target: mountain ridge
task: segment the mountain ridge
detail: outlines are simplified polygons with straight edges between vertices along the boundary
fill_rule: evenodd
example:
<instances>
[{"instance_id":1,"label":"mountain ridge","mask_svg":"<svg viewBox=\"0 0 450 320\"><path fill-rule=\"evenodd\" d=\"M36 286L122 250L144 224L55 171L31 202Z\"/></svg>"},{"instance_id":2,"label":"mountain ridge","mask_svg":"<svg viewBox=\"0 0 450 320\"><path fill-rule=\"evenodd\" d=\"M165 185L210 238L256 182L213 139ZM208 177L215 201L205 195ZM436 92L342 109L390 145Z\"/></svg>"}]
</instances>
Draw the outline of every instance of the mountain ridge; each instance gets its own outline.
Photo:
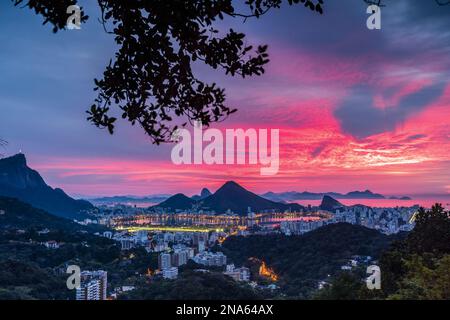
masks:
<instances>
[{"instance_id":1,"label":"mountain ridge","mask_svg":"<svg viewBox=\"0 0 450 320\"><path fill-rule=\"evenodd\" d=\"M0 196L15 198L21 201L60 217L82 220L89 215L84 212L93 208L92 204L84 200L76 200L67 195L62 189L49 187L38 172L28 167L25 155L20 153L11 157L0 159Z\"/></svg>"},{"instance_id":2,"label":"mountain ridge","mask_svg":"<svg viewBox=\"0 0 450 320\"><path fill-rule=\"evenodd\" d=\"M27 229L31 228L40 229L44 228L61 230L72 231L87 230L88 228L68 219L51 214L41 209L36 208L29 204L14 198L0 196L0 230L17 229Z\"/></svg>"},{"instance_id":3,"label":"mountain ridge","mask_svg":"<svg viewBox=\"0 0 450 320\"><path fill-rule=\"evenodd\" d=\"M170 195L160 194L162 195L135 196L131 195L126 195L108 196L102 197L90 198L89 201L95 204L99 204L120 203L134 203L149 202L156 203L164 201L172 196Z\"/></svg>"},{"instance_id":4,"label":"mountain ridge","mask_svg":"<svg viewBox=\"0 0 450 320\"><path fill-rule=\"evenodd\" d=\"M192 208L197 202L196 200L192 199L181 193L177 193L164 201L152 207L153 208L171 209L176 210L187 210L192 209Z\"/></svg>"},{"instance_id":5,"label":"mountain ridge","mask_svg":"<svg viewBox=\"0 0 450 320\"><path fill-rule=\"evenodd\" d=\"M253 192L249 191L233 181L228 181L221 186L216 192L202 199L197 200L180 193L173 196L159 204L151 208L158 208L178 210L188 210L193 208L213 211L219 214L225 213L229 210L242 216L246 215L249 208L258 212L268 210L287 211L285 210L300 211L304 210L302 206L294 203L288 204L272 201L261 197Z\"/></svg>"},{"instance_id":6,"label":"mountain ridge","mask_svg":"<svg viewBox=\"0 0 450 320\"><path fill-rule=\"evenodd\" d=\"M322 210L326 210L328 211L333 212L337 209L346 207L344 205L335 199L330 196L326 195L322 198L322 201L319 207Z\"/></svg>"},{"instance_id":7,"label":"mountain ridge","mask_svg":"<svg viewBox=\"0 0 450 320\"><path fill-rule=\"evenodd\" d=\"M192 199L197 200L202 200L211 195L212 195L212 194L208 188L203 188L200 193L200 195L195 195L191 197Z\"/></svg>"}]
</instances>

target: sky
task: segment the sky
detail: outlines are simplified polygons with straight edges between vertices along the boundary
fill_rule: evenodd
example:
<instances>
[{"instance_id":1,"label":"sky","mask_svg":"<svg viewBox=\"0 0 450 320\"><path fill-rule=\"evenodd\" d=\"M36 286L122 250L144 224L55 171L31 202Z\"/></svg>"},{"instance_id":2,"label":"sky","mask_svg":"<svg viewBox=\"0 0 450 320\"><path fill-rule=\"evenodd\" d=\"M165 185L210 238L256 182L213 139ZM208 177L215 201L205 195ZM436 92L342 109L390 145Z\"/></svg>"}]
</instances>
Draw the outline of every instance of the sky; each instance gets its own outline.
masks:
<instances>
[{"instance_id":1,"label":"sky","mask_svg":"<svg viewBox=\"0 0 450 320\"><path fill-rule=\"evenodd\" d=\"M99 10L93 1L80 1L90 18L81 30L70 30L52 34L50 26L42 26L42 18L25 9L16 8L8 1L1 1L0 9L0 137L8 141L8 145L0 151L5 157L22 151L27 157L29 166L39 171L49 185L60 187L73 196L140 195L182 192L190 195L198 193L203 186L214 190L228 180L234 180L256 192L297 190L344 192L367 189L388 195L450 195L450 6L440 7L433 1L385 0L381 13L381 30L368 30L366 26L366 4L361 0L325 1L324 14L320 15L306 10L300 5L283 7L272 11L260 19L226 19L217 25L221 28L232 28L246 34L249 44L269 44L270 62L263 76L243 79L230 76L202 65L195 65L195 73L201 79L216 83L226 89L227 103L239 110L222 123L211 126L222 130L237 128L263 128L280 130L280 167L277 176L260 176L260 165L174 165L170 156L173 145L154 146L139 127L132 127L125 121L118 121L116 133L112 136L88 123L85 112L95 98L93 78L99 78L116 49L113 37L105 33L97 20Z\"/></svg>"}]
</instances>

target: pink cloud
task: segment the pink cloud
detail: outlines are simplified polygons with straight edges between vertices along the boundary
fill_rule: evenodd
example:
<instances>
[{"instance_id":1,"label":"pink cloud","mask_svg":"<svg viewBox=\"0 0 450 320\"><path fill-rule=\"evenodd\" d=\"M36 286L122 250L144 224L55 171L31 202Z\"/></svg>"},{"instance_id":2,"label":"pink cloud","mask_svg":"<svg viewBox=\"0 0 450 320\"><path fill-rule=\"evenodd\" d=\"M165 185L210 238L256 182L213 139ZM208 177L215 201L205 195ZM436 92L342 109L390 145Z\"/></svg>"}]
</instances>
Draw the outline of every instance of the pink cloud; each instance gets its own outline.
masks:
<instances>
[{"instance_id":1,"label":"pink cloud","mask_svg":"<svg viewBox=\"0 0 450 320\"><path fill-rule=\"evenodd\" d=\"M390 132L385 132L359 140L343 132L333 113L338 104L349 95L353 86L363 83L371 86L376 93L374 100L376 106L380 108L395 107L401 99L440 79L445 70L439 70L437 61L419 66L412 61L393 62L383 57L365 56L358 59L339 57L326 53L315 54L275 45L267 74L252 87L243 88L229 100L240 110L225 122L213 126L217 128L276 128L280 129L280 170L278 175L269 178L260 176L260 166L238 165L195 166L191 165L177 166L171 163L169 153L166 160L134 160L124 155L120 158L73 158L33 159L31 164L44 174L51 185L64 187L70 193L98 195L168 193L183 192L190 194L198 193L201 187L218 188L225 180L235 180L256 192L292 190L331 191L347 191L370 188L385 193L419 193L425 190L438 193L449 192L450 170L450 128L447 123L450 118L450 85L440 99L405 121Z\"/></svg>"}]
</instances>

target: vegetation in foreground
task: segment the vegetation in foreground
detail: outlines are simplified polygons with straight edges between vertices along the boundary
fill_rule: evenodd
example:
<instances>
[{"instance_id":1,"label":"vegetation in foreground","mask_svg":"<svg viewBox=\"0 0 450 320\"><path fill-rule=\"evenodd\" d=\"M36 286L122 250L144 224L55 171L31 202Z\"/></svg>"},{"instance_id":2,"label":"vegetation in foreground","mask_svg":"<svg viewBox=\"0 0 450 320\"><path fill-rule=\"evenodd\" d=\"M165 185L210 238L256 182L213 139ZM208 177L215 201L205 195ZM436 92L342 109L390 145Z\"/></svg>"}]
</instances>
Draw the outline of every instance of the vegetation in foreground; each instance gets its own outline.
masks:
<instances>
[{"instance_id":1,"label":"vegetation in foreground","mask_svg":"<svg viewBox=\"0 0 450 320\"><path fill-rule=\"evenodd\" d=\"M417 216L415 229L403 240L395 242L389 249L383 253L380 259L381 279L381 290L369 291L362 281L362 270L356 270L350 273L346 272L336 276L329 286L318 292L315 297L319 299L368 299L427 300L431 299L444 300L450 299L450 212L445 210L441 205L435 204L429 212L421 208Z\"/></svg>"}]
</instances>

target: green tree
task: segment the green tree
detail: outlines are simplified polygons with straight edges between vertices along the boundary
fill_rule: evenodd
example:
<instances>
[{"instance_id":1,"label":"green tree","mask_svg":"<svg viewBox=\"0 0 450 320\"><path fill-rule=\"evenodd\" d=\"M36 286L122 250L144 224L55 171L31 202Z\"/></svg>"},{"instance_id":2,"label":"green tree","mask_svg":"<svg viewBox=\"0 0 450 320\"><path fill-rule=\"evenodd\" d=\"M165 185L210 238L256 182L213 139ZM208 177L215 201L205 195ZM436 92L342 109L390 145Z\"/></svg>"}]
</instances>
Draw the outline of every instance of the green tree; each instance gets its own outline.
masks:
<instances>
[{"instance_id":1,"label":"green tree","mask_svg":"<svg viewBox=\"0 0 450 320\"><path fill-rule=\"evenodd\" d=\"M433 289L441 286L445 286L444 282L443 273L449 273L450 269L445 270L446 265L448 267L446 259L439 261L450 254L450 213L443 208L441 204L435 204L430 210L420 209L417 214L415 220L416 224L414 229L410 232L405 240L397 243L388 251L383 254L380 260L380 264L382 272L382 289L386 296L396 299L417 299L426 298L433 295L427 288L427 283L433 283ZM445 296L445 288L441 288L441 296Z\"/></svg>"},{"instance_id":2,"label":"green tree","mask_svg":"<svg viewBox=\"0 0 450 320\"><path fill-rule=\"evenodd\" d=\"M444 210L441 204L434 204L431 210L427 211L422 208L420 208L415 220L416 224L414 229L410 234L407 241L409 249L409 251L416 253L432 252L441 253L450 253L450 212Z\"/></svg>"},{"instance_id":3,"label":"green tree","mask_svg":"<svg viewBox=\"0 0 450 320\"><path fill-rule=\"evenodd\" d=\"M394 242L388 250L382 254L380 259L381 277L381 290L367 290L363 280L365 276L363 270L358 270L347 273L340 274L332 279L330 285L317 292L314 298L319 299L392 299L398 300L413 299L450 299L450 256L449 252L450 218L449 212L444 210L440 204L435 204L430 210L420 209L415 218L416 225L413 231L403 240Z\"/></svg>"},{"instance_id":4,"label":"green tree","mask_svg":"<svg viewBox=\"0 0 450 320\"><path fill-rule=\"evenodd\" d=\"M406 263L408 270L408 274L400 281L400 289L395 293L389 296L388 299L403 300L407 299L422 300L446 300L450 299L450 255L446 255L442 258L436 261L434 266L430 267L426 264L421 256L414 255Z\"/></svg>"},{"instance_id":5,"label":"green tree","mask_svg":"<svg viewBox=\"0 0 450 320\"><path fill-rule=\"evenodd\" d=\"M319 290L313 299L326 300L354 300L359 299L361 290L364 290L363 285L361 278L354 273L348 272L342 272L333 279L330 284L326 285L323 289Z\"/></svg>"},{"instance_id":6,"label":"green tree","mask_svg":"<svg viewBox=\"0 0 450 320\"><path fill-rule=\"evenodd\" d=\"M202 273L189 270L185 270L176 280L150 280L148 283L142 284L135 290L125 293L119 297L119 299L144 300L234 300L262 299L262 295L247 285L235 281L221 273L213 272Z\"/></svg>"}]
</instances>

